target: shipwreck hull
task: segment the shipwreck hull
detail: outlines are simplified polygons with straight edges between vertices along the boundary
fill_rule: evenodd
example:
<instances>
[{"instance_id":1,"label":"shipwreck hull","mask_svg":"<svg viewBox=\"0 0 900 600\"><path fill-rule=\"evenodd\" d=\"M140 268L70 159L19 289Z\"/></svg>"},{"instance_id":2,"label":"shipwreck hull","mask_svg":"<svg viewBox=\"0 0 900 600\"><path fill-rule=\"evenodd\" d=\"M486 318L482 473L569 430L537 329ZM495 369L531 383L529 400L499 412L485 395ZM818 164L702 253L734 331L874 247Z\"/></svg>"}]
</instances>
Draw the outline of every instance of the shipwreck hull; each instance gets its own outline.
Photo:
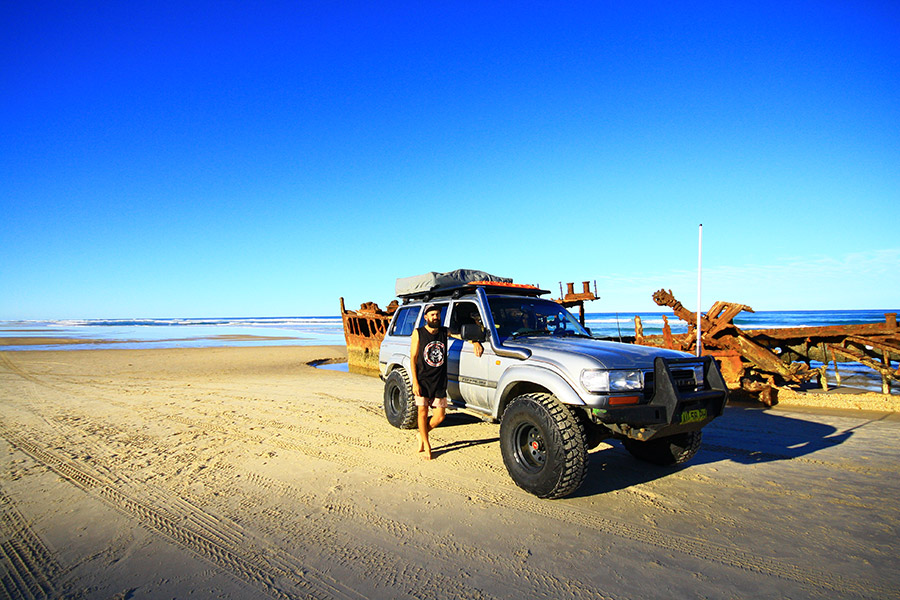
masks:
<instances>
[{"instance_id":1,"label":"shipwreck hull","mask_svg":"<svg viewBox=\"0 0 900 600\"><path fill-rule=\"evenodd\" d=\"M359 311L345 310L344 298L340 298L341 312L348 358L348 371L373 376L379 376L379 366L378 362L380 345L386 333L392 317L397 307L397 302L393 301L385 310L381 310L376 303L369 302L362 304Z\"/></svg>"}]
</instances>

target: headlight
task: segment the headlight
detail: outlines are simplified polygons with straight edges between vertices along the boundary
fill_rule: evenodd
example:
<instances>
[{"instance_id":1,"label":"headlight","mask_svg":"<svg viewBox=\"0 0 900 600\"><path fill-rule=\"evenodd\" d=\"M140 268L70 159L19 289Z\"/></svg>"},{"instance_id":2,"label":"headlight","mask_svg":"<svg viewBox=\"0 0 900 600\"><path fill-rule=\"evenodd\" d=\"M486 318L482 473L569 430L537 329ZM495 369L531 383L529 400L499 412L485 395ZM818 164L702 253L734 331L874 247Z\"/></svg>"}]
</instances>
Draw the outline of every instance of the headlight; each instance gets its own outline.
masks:
<instances>
[{"instance_id":1,"label":"headlight","mask_svg":"<svg viewBox=\"0 0 900 600\"><path fill-rule=\"evenodd\" d=\"M581 375L581 383L589 392L611 392L641 390L643 386L641 371L637 370L584 370Z\"/></svg>"}]
</instances>

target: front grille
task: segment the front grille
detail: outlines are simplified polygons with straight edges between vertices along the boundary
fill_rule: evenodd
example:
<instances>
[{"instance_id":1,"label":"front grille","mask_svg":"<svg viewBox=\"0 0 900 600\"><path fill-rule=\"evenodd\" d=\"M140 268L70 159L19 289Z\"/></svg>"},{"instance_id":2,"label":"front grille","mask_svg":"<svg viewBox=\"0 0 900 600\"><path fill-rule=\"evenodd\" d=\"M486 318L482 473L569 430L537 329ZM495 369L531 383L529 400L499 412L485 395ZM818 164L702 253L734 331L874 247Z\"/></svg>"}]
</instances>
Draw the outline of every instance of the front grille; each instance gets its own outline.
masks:
<instances>
[{"instance_id":1,"label":"front grille","mask_svg":"<svg viewBox=\"0 0 900 600\"><path fill-rule=\"evenodd\" d=\"M694 372L690 369L672 369L671 372L675 381L678 392L693 392L697 390L697 386L694 377ZM644 393L649 395L653 393L654 387L654 371L648 371L644 373Z\"/></svg>"}]
</instances>

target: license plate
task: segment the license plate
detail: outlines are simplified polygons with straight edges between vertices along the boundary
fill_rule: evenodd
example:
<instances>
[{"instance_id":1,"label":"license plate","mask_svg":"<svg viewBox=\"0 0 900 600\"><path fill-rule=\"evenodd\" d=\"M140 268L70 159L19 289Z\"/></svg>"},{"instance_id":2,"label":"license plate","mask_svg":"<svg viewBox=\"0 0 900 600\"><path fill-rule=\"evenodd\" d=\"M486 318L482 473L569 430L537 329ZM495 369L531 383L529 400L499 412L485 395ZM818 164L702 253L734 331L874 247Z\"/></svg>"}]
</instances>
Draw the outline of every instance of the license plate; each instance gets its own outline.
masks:
<instances>
[{"instance_id":1,"label":"license plate","mask_svg":"<svg viewBox=\"0 0 900 600\"><path fill-rule=\"evenodd\" d=\"M703 409L691 410L682 412L681 417L680 424L684 424L693 423L705 420L707 417L707 409Z\"/></svg>"}]
</instances>

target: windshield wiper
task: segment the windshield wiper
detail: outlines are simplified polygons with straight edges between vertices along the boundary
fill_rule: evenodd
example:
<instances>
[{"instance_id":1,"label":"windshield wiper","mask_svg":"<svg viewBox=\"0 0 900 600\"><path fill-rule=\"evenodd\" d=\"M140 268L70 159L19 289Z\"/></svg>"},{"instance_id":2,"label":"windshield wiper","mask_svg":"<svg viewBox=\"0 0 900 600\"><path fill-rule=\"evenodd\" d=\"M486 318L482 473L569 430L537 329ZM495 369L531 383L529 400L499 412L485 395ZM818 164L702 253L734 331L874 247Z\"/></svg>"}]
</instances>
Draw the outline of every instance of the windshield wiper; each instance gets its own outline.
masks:
<instances>
[{"instance_id":1,"label":"windshield wiper","mask_svg":"<svg viewBox=\"0 0 900 600\"><path fill-rule=\"evenodd\" d=\"M512 333L510 337L515 338L520 337L542 335L550 335L550 332L546 330L525 330Z\"/></svg>"},{"instance_id":2,"label":"windshield wiper","mask_svg":"<svg viewBox=\"0 0 900 600\"><path fill-rule=\"evenodd\" d=\"M575 337L592 338L593 336L573 331L563 331L556 335L564 337Z\"/></svg>"}]
</instances>

